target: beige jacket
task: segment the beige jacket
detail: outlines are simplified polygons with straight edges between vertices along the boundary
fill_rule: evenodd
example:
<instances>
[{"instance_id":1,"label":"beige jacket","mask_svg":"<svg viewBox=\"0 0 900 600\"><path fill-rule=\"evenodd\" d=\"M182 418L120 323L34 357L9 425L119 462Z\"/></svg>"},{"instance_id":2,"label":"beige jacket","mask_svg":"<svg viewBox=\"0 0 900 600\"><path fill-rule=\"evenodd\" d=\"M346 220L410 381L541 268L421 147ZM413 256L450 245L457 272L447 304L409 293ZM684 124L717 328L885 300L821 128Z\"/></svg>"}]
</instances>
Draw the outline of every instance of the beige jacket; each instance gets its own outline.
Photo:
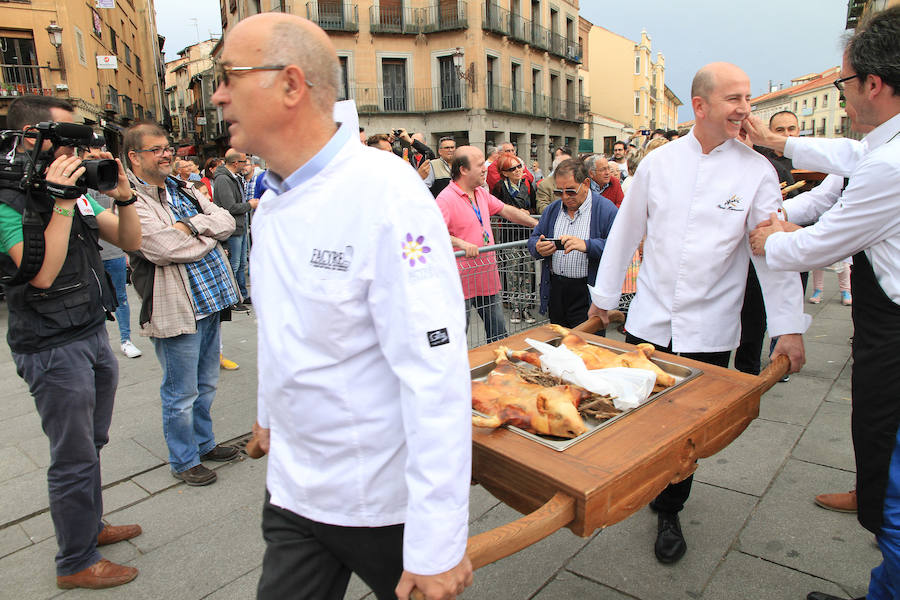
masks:
<instances>
[{"instance_id":1,"label":"beige jacket","mask_svg":"<svg viewBox=\"0 0 900 600\"><path fill-rule=\"evenodd\" d=\"M198 237L186 234L173 227L176 220L169 207L164 194L160 194L157 186L140 183L130 170L129 179L138 196L135 207L141 222L142 240L139 255L155 265L152 294L152 305L149 322L139 324L142 336L165 338L196 332L195 307L193 303L189 280L185 264L199 260L210 252L219 252L225 264L230 264L220 242L229 238L235 228L234 218L227 212L190 189L185 189L186 193L196 198L204 213L191 217L190 222L198 231ZM238 291L238 286L229 268L234 289Z\"/></svg>"}]
</instances>

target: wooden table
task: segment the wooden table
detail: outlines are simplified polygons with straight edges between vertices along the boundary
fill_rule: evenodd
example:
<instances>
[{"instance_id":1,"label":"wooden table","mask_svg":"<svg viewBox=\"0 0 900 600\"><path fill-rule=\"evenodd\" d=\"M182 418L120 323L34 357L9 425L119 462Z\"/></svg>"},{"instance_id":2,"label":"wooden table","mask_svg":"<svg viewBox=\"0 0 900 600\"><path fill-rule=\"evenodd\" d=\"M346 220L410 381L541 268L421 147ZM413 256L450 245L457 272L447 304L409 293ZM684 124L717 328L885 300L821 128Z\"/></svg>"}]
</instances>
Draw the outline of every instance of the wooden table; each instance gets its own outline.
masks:
<instances>
[{"instance_id":1,"label":"wooden table","mask_svg":"<svg viewBox=\"0 0 900 600\"><path fill-rule=\"evenodd\" d=\"M697 460L717 453L739 436L759 412L760 396L787 371L787 361L783 356L758 377L660 352L667 361L701 369L701 375L560 453L505 429L473 428L473 478L496 497L526 516L514 522L470 538L467 552L476 568L520 550L564 526L585 538L596 530L616 523L637 512L671 483L680 481L695 472ZM500 345L523 350L527 337L542 341L558 338L559 334L542 326L468 352L472 368L494 360L494 349ZM633 349L629 344L580 333L586 339L598 339L611 346Z\"/></svg>"}]
</instances>

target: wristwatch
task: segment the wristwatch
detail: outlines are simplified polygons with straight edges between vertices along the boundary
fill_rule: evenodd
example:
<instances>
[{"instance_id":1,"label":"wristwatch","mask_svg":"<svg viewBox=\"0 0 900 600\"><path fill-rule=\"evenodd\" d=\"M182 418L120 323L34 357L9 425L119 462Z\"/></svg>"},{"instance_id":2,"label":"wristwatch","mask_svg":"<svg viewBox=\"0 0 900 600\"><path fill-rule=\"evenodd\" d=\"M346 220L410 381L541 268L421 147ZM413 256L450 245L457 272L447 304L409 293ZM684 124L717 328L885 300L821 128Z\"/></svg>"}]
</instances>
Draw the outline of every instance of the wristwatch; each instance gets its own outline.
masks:
<instances>
[{"instance_id":1,"label":"wristwatch","mask_svg":"<svg viewBox=\"0 0 900 600\"><path fill-rule=\"evenodd\" d=\"M198 229L194 226L188 218L182 218L178 222L183 224L188 227L191 233L194 237L198 237L199 233Z\"/></svg>"}]
</instances>

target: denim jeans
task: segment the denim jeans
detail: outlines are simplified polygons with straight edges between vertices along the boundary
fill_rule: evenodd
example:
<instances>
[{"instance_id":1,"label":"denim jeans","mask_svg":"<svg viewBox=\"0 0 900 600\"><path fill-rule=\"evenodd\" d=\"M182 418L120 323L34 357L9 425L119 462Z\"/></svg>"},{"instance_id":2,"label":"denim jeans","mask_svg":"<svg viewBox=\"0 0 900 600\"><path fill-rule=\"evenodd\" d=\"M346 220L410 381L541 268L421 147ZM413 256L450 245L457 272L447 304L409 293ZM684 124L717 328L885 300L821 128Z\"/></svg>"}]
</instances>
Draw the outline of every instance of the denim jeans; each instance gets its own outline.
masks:
<instances>
[{"instance_id":1,"label":"denim jeans","mask_svg":"<svg viewBox=\"0 0 900 600\"><path fill-rule=\"evenodd\" d=\"M120 333L120 343L130 339L130 308L128 304L126 286L126 260L123 255L122 257L106 260L103 261L104 267L109 274L113 283L118 303L115 314Z\"/></svg>"},{"instance_id":2,"label":"denim jeans","mask_svg":"<svg viewBox=\"0 0 900 600\"><path fill-rule=\"evenodd\" d=\"M53 523L58 545L56 564L57 575L71 575L97 562L101 557L96 547L97 536L102 528L103 505L101 491L100 449L107 443L118 379L118 363L110 348L105 326L86 338L36 353L13 354L18 373L28 384L50 445L50 463L47 473L50 515Z\"/></svg>"},{"instance_id":3,"label":"denim jeans","mask_svg":"<svg viewBox=\"0 0 900 600\"><path fill-rule=\"evenodd\" d=\"M161 388L163 431L169 451L170 468L175 472L181 472L200 464L200 455L207 453L215 447L210 410L216 391L219 369L219 333L220 317L217 313L197 321L197 332L168 338L151 338L163 372L163 378Z\"/></svg>"},{"instance_id":4,"label":"denim jeans","mask_svg":"<svg viewBox=\"0 0 900 600\"><path fill-rule=\"evenodd\" d=\"M229 260L237 282L241 296L245 299L249 297L246 287L246 275L248 251L248 237L246 233L229 237L226 241L227 248L229 253Z\"/></svg>"},{"instance_id":5,"label":"denim jeans","mask_svg":"<svg viewBox=\"0 0 900 600\"><path fill-rule=\"evenodd\" d=\"M494 295L490 296L476 296L466 300L467 329L468 327L469 309L474 307L484 323L487 343L491 343L508 336L505 324L505 319L499 299L499 295Z\"/></svg>"}]
</instances>

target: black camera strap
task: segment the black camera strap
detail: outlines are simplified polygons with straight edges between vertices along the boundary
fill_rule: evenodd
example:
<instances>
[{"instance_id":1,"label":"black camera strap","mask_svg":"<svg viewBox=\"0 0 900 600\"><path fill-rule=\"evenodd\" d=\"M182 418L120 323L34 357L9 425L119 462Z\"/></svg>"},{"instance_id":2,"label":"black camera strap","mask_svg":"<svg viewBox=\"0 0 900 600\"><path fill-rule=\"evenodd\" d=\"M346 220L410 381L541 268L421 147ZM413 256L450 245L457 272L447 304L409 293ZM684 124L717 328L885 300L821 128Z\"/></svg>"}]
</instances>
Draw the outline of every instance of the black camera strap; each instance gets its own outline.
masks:
<instances>
[{"instance_id":1,"label":"black camera strap","mask_svg":"<svg viewBox=\"0 0 900 600\"><path fill-rule=\"evenodd\" d=\"M28 282L36 276L42 267L45 253L45 247L44 232L45 226L37 207L37 203L32 198L31 193L26 193L25 209L22 214L23 252L17 272L13 275L0 278L0 282L6 285L15 285Z\"/></svg>"}]
</instances>

